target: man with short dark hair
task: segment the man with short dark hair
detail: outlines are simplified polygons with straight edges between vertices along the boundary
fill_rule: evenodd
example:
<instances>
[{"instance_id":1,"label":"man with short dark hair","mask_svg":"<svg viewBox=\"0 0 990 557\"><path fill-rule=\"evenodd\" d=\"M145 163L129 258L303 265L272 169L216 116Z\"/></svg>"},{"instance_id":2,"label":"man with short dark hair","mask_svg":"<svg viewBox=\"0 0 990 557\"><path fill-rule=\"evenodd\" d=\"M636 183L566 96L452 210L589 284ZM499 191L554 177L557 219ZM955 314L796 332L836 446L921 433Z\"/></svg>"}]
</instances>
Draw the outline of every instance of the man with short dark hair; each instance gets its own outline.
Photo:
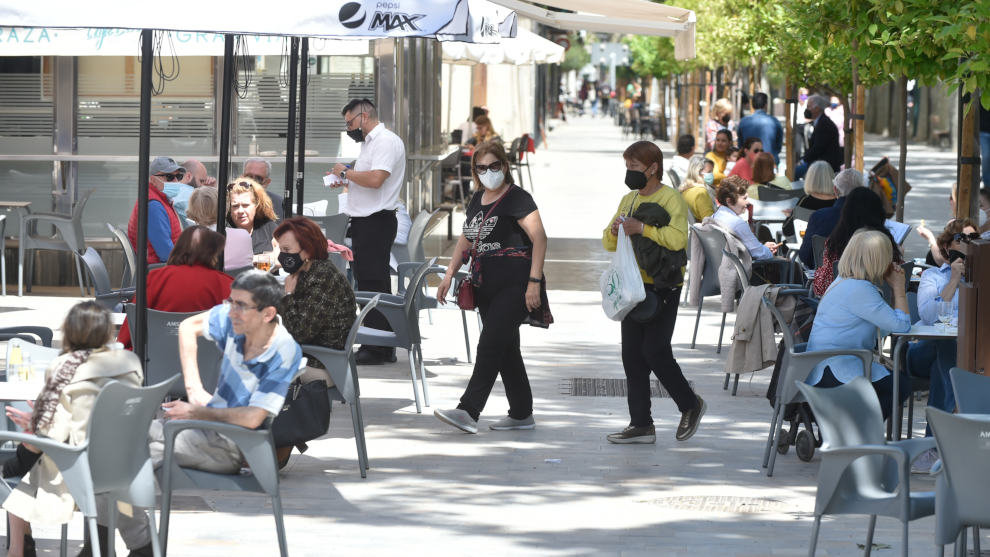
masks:
<instances>
[{"instance_id":1,"label":"man with short dark hair","mask_svg":"<svg viewBox=\"0 0 990 557\"><path fill-rule=\"evenodd\" d=\"M264 188L272 203L275 214L280 219L284 219L284 200L283 196L268 189L271 182L271 163L265 159L257 158L251 158L244 162L241 175L257 182Z\"/></svg>"},{"instance_id":2,"label":"man with short dark hair","mask_svg":"<svg viewBox=\"0 0 990 557\"><path fill-rule=\"evenodd\" d=\"M671 160L670 169L676 174L679 179L680 183L684 182L686 177L690 159L693 155L695 151L696 143L695 137L690 134L683 134L678 139L676 145L676 154Z\"/></svg>"},{"instance_id":3,"label":"man with short dark hair","mask_svg":"<svg viewBox=\"0 0 990 557\"><path fill-rule=\"evenodd\" d=\"M348 197L345 211L350 217L350 231L353 255L352 268L358 291L391 293L390 252L397 230L396 210L399 205L399 195L404 178L406 159L404 145L400 137L387 129L379 120L374 103L367 99L356 99L349 102L342 111L348 136L361 144L361 151L352 169L338 162L331 171L348 184ZM369 346L361 346L356 356L357 364L380 364L396 361L394 348ZM371 328L390 330L387 320L379 312L373 311L364 322Z\"/></svg>"},{"instance_id":4,"label":"man with short dark hair","mask_svg":"<svg viewBox=\"0 0 990 557\"><path fill-rule=\"evenodd\" d=\"M149 444L152 461L157 469L164 459L163 421L174 420L201 420L227 423L254 430L281 411L290 382L306 366L300 347L281 323L275 306L283 295L283 290L272 274L252 270L241 274L232 282L230 297L225 303L181 321L178 331L178 345L188 402L177 400L164 403L164 420L153 422L149 430ZM217 473L234 474L240 470L244 455L228 437L211 430L186 429L175 437L174 458L178 466ZM217 387L212 395L204 389L197 360L197 338L201 336L215 343L223 354ZM145 513L134 512L132 518L119 513L116 523L129 549L148 547L150 534Z\"/></svg>"},{"instance_id":5,"label":"man with short dark hair","mask_svg":"<svg viewBox=\"0 0 990 557\"><path fill-rule=\"evenodd\" d=\"M768 96L764 93L758 92L753 95L751 101L752 113L740 120L737 131L738 141L740 150L745 139L752 137L759 138L764 150L774 155L775 162L779 163L779 154L781 149L783 137L783 128L780 122L774 117L768 114L766 110L768 102Z\"/></svg>"}]
</instances>

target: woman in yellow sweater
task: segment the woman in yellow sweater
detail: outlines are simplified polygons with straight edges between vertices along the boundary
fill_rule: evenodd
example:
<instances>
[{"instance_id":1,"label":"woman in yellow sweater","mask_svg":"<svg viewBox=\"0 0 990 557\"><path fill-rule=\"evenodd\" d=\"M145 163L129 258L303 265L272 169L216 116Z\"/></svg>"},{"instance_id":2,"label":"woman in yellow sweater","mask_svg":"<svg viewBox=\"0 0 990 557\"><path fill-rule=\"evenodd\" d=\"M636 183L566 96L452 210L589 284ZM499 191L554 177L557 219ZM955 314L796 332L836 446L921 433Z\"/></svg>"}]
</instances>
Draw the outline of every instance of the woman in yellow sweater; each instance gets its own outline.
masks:
<instances>
[{"instance_id":1,"label":"woman in yellow sweater","mask_svg":"<svg viewBox=\"0 0 990 557\"><path fill-rule=\"evenodd\" d=\"M712 150L705 154L705 157L713 161L715 165L714 174L714 186L717 187L726 175L726 166L732 144L732 132L727 129L723 129L718 131L715 137L714 146Z\"/></svg>"},{"instance_id":2,"label":"woman in yellow sweater","mask_svg":"<svg viewBox=\"0 0 990 557\"><path fill-rule=\"evenodd\" d=\"M655 443L655 429L650 411L650 373L655 374L683 414L675 436L678 441L685 441L694 434L706 409L705 402L691 389L674 357L670 343L675 323L683 277L683 269L666 269L659 275L647 272L639 260L640 270L645 288L655 294L657 305L652 315L640 315L636 310L621 321L622 360L627 382L627 399L630 416L629 426L621 431L607 436L609 442L620 444ZM638 236L651 241L671 252L684 251L687 244L687 206L677 189L661 184L663 172L662 152L653 142L639 141L628 147L623 154L627 170L625 183L631 191L622 198L617 211L603 233L603 244L606 250L615 252L619 227L631 238ZM652 226L632 216L641 209L653 213L665 211L670 220L664 226ZM663 284L655 283L653 276L673 277Z\"/></svg>"}]
</instances>

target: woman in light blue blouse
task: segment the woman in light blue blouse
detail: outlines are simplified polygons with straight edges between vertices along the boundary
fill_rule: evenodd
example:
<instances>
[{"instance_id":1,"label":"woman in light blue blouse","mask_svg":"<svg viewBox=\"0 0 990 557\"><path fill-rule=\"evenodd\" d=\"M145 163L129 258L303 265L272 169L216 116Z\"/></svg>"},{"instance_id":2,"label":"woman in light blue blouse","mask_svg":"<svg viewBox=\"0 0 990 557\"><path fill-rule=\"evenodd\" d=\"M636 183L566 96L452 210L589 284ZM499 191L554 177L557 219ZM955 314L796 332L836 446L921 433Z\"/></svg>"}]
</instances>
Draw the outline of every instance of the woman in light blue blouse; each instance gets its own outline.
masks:
<instances>
[{"instance_id":1,"label":"woman in light blue blouse","mask_svg":"<svg viewBox=\"0 0 990 557\"><path fill-rule=\"evenodd\" d=\"M749 183L737 176L730 176L723 179L716 192L716 198L720 206L713 216L714 220L724 228L728 230L743 243L754 260L765 260L772 259L776 253L778 245L774 242L761 243L754 234L748 223L742 216L747 211L748 201L748 190Z\"/></svg>"},{"instance_id":2,"label":"woman in light blue blouse","mask_svg":"<svg viewBox=\"0 0 990 557\"><path fill-rule=\"evenodd\" d=\"M889 238L883 233L872 230L861 230L853 235L839 261L839 276L831 285L821 300L807 346L808 351L827 350L874 349L878 331L906 333L911 327L903 270L892 262L892 249ZM863 374L862 361L854 356L834 356L824 360L816 366L807 379L807 383L821 387L832 387L846 383ZM871 372L871 380L879 398L884 417L889 417L892 408L893 379L889 369L874 361ZM878 287L884 280L893 291L893 309L884 299ZM899 399L902 403L909 396L910 383L905 375L899 382Z\"/></svg>"}]
</instances>

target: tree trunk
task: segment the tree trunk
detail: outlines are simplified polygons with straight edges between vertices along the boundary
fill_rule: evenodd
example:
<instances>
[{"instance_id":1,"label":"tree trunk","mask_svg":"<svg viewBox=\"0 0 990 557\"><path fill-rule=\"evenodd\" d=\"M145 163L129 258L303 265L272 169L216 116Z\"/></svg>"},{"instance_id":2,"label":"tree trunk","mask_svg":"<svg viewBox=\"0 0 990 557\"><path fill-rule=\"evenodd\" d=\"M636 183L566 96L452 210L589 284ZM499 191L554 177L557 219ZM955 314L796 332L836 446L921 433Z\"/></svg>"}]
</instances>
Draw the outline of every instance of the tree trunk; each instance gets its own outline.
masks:
<instances>
[{"instance_id":1,"label":"tree trunk","mask_svg":"<svg viewBox=\"0 0 990 557\"><path fill-rule=\"evenodd\" d=\"M956 194L956 218L973 218L977 217L978 206L979 176L980 171L978 153L979 147L978 136L979 104L980 94L978 90L969 96L968 104L964 97L960 98L960 109L963 114L962 118L958 173L958 186Z\"/></svg>"},{"instance_id":2,"label":"tree trunk","mask_svg":"<svg viewBox=\"0 0 990 557\"><path fill-rule=\"evenodd\" d=\"M673 84L673 89L671 97L674 105L671 113L674 118L674 126L675 136L679 138L682 133L681 123L682 119L681 115L681 111L683 103L680 100L680 95L681 87L679 86L680 76L675 74Z\"/></svg>"},{"instance_id":3,"label":"tree trunk","mask_svg":"<svg viewBox=\"0 0 990 557\"><path fill-rule=\"evenodd\" d=\"M706 129L707 124L712 115L711 112L711 102L708 90L707 84L709 80L705 79L708 75L708 70L701 70L698 76L703 78L699 80L699 90L704 103L700 110L701 110L701 114L702 130Z\"/></svg>"},{"instance_id":4,"label":"tree trunk","mask_svg":"<svg viewBox=\"0 0 990 557\"><path fill-rule=\"evenodd\" d=\"M787 168L787 179L794 182L794 114L797 110L797 91L789 78L784 81L784 95L785 99L784 122L786 124L784 128L784 153L786 156L784 168Z\"/></svg>"},{"instance_id":5,"label":"tree trunk","mask_svg":"<svg viewBox=\"0 0 990 557\"><path fill-rule=\"evenodd\" d=\"M907 145L907 77L902 75L898 81L899 102L897 104L900 114L899 137L899 159L897 193L897 203L895 213L895 219L899 222L903 222L903 217L906 192L906 167Z\"/></svg>"},{"instance_id":6,"label":"tree trunk","mask_svg":"<svg viewBox=\"0 0 990 557\"><path fill-rule=\"evenodd\" d=\"M864 140L865 89L859 81L858 60L856 56L852 56L851 63L853 89L854 93L852 121L853 127L852 135L853 149L853 167L862 173L864 166L864 156L863 152ZM852 40L852 47L854 52L858 47L858 41ZM850 139L847 134L846 140L846 144L849 145Z\"/></svg>"},{"instance_id":7,"label":"tree trunk","mask_svg":"<svg viewBox=\"0 0 990 557\"><path fill-rule=\"evenodd\" d=\"M843 117L843 130L844 134L843 155L843 163L846 168L852 168L851 159L852 161L852 150L853 146L851 140L852 131L851 126L851 104L849 94L842 95Z\"/></svg>"}]
</instances>

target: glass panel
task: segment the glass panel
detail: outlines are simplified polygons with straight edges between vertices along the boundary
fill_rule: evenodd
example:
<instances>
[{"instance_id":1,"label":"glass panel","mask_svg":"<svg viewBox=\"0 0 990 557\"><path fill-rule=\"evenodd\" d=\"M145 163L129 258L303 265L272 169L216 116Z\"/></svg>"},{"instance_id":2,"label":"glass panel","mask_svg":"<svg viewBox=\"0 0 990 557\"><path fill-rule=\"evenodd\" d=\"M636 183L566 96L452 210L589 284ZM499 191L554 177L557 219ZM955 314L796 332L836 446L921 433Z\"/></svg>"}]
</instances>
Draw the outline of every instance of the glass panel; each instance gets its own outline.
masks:
<instances>
[{"instance_id":1,"label":"glass panel","mask_svg":"<svg viewBox=\"0 0 990 557\"><path fill-rule=\"evenodd\" d=\"M25 201L31 203L30 209L34 212L50 212L52 208L52 170L53 166L51 162L40 162L0 161L0 201ZM4 235L8 237L15 237L19 235L20 218L17 210L4 211L0 208L0 214L7 214Z\"/></svg>"},{"instance_id":2,"label":"glass panel","mask_svg":"<svg viewBox=\"0 0 990 557\"><path fill-rule=\"evenodd\" d=\"M0 57L0 152L6 155L29 154L48 154L52 152L54 111L52 101L52 65L43 63L42 57ZM5 185L13 168L6 163L0 162L0 185ZM51 188L51 165L47 169L47 190Z\"/></svg>"},{"instance_id":3,"label":"glass panel","mask_svg":"<svg viewBox=\"0 0 990 557\"><path fill-rule=\"evenodd\" d=\"M137 57L92 56L78 58L78 152L82 154L112 155L137 154L139 129L140 91L138 84L141 65ZM163 154L178 157L213 154L214 149L214 87L213 58L205 56L178 57L178 77L165 83L163 93L152 97L151 124L151 156ZM165 70L171 69L166 59Z\"/></svg>"}]
</instances>

